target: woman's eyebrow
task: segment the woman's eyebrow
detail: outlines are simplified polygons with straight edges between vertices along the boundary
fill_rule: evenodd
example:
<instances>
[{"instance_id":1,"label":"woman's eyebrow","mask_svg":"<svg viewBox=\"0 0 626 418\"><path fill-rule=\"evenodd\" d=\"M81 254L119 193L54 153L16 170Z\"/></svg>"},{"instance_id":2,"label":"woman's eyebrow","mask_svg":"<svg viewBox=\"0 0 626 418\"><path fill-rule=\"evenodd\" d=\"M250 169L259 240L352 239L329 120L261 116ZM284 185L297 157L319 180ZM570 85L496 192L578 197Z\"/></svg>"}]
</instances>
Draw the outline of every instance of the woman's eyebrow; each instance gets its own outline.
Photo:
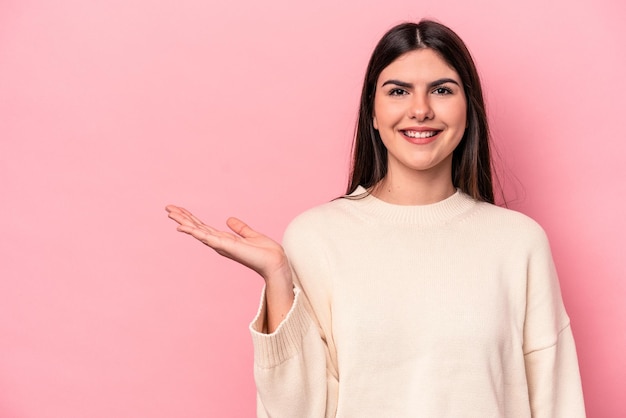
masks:
<instances>
[{"instance_id":1,"label":"woman's eyebrow","mask_svg":"<svg viewBox=\"0 0 626 418\"><path fill-rule=\"evenodd\" d=\"M396 85L400 87L409 88L413 88L413 84L406 82L405 82L398 80L391 79L384 82L381 87L384 87L385 85L392 84Z\"/></svg>"},{"instance_id":2,"label":"woman's eyebrow","mask_svg":"<svg viewBox=\"0 0 626 418\"><path fill-rule=\"evenodd\" d=\"M460 87L459 83L455 80L450 78L442 78L437 80L436 80L428 84L429 88L430 88L447 83L452 83Z\"/></svg>"},{"instance_id":3,"label":"woman's eyebrow","mask_svg":"<svg viewBox=\"0 0 626 418\"><path fill-rule=\"evenodd\" d=\"M391 84L406 88L412 89L415 86L411 83L406 82L398 80L391 79L384 82L381 87L383 87L386 85ZM456 80L449 78L441 78L429 83L428 86L430 88L447 83L452 83L458 86L460 86Z\"/></svg>"}]
</instances>

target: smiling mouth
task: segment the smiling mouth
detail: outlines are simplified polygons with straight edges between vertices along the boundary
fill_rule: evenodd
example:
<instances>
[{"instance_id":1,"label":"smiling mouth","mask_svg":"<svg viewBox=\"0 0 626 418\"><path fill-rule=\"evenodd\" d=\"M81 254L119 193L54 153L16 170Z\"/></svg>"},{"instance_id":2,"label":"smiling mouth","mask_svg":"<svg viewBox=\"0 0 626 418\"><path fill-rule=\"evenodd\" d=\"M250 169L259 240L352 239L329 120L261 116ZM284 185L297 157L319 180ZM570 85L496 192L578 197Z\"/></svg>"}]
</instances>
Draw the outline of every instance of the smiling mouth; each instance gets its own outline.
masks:
<instances>
[{"instance_id":1,"label":"smiling mouth","mask_svg":"<svg viewBox=\"0 0 626 418\"><path fill-rule=\"evenodd\" d=\"M401 131L403 134L410 138L423 139L432 137L439 133L441 131L423 131L419 132L417 131L407 130L405 131Z\"/></svg>"}]
</instances>

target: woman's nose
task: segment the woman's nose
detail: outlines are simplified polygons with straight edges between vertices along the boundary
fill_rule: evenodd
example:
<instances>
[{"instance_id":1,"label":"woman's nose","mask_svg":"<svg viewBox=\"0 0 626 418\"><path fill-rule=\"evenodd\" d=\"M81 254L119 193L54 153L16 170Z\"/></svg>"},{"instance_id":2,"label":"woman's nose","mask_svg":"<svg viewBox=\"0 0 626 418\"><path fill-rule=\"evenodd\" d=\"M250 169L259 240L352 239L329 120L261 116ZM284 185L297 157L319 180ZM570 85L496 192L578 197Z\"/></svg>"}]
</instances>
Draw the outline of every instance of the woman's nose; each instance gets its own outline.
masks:
<instances>
[{"instance_id":1,"label":"woman's nose","mask_svg":"<svg viewBox=\"0 0 626 418\"><path fill-rule=\"evenodd\" d=\"M418 121L422 121L431 119L434 117L434 113L427 97L417 94L416 94L411 102L411 106L409 110L409 117Z\"/></svg>"}]
</instances>

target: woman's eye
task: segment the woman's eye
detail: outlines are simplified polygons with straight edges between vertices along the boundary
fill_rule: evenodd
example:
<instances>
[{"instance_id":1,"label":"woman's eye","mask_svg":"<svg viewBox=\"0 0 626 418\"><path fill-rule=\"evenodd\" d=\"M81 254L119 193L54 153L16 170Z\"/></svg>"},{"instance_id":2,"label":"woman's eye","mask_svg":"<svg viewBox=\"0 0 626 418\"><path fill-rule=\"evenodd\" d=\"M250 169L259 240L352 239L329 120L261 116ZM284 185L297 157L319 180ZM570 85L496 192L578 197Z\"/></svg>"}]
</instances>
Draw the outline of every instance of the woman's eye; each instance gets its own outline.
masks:
<instances>
[{"instance_id":1,"label":"woman's eye","mask_svg":"<svg viewBox=\"0 0 626 418\"><path fill-rule=\"evenodd\" d=\"M443 95L452 94L452 90L446 87L438 87L434 89L433 92L434 93L438 95Z\"/></svg>"},{"instance_id":2,"label":"woman's eye","mask_svg":"<svg viewBox=\"0 0 626 418\"><path fill-rule=\"evenodd\" d=\"M389 91L389 95L394 96L399 96L408 94L405 90L398 88L394 88Z\"/></svg>"}]
</instances>

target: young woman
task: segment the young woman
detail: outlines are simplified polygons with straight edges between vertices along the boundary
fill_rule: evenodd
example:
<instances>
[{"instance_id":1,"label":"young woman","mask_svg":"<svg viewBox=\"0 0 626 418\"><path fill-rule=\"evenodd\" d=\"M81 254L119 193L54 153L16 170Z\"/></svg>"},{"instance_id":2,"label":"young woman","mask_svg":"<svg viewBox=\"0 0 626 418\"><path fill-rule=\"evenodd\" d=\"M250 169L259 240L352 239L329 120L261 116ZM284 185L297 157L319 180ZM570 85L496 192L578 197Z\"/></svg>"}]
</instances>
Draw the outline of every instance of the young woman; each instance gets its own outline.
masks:
<instances>
[{"instance_id":1,"label":"young woman","mask_svg":"<svg viewBox=\"0 0 626 418\"><path fill-rule=\"evenodd\" d=\"M524 215L494 205L488 129L480 82L472 58L460 38L448 28L434 21L399 24L383 36L370 59L363 87L354 150L351 179L346 196L307 211L295 219L285 231L283 247L234 218L226 221L233 233L219 231L207 225L182 208L168 206L169 216L181 225L177 229L191 235L220 253L258 272L266 283L259 312L252 324L259 416L284 417L557 417L576 418L585 416L575 348L546 236L536 223Z\"/></svg>"}]
</instances>

